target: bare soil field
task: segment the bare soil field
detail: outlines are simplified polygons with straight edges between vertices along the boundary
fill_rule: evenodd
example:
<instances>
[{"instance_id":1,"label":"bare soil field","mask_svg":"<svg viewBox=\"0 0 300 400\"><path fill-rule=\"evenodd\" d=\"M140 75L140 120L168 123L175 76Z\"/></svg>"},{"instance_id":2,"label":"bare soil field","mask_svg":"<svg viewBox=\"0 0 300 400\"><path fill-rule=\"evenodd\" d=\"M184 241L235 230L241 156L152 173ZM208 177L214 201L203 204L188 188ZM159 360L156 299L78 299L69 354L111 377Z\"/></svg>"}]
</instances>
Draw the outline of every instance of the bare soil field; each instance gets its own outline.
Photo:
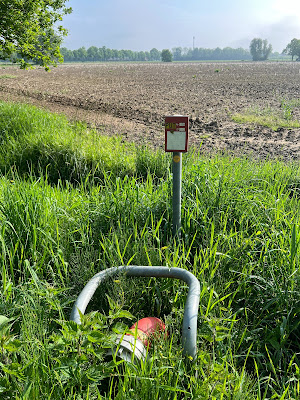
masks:
<instances>
[{"instance_id":1,"label":"bare soil field","mask_svg":"<svg viewBox=\"0 0 300 400\"><path fill-rule=\"evenodd\" d=\"M58 113L64 113L72 120L86 121L89 125L97 128L101 134L120 135L126 140L163 148L164 140L164 116L176 114L188 115L190 119L190 145L209 153L222 152L265 158L300 159L300 129L281 128L274 132L271 128L248 124L234 123L230 115L244 111L252 107L279 109L282 99L300 99L300 63L284 62L241 63L194 63L146 64L115 63L62 65L47 72L40 68L33 70L23 71L13 66L0 67L0 100L10 100L31 103ZM300 110L296 108L293 112L295 118L300 120Z\"/></svg>"}]
</instances>

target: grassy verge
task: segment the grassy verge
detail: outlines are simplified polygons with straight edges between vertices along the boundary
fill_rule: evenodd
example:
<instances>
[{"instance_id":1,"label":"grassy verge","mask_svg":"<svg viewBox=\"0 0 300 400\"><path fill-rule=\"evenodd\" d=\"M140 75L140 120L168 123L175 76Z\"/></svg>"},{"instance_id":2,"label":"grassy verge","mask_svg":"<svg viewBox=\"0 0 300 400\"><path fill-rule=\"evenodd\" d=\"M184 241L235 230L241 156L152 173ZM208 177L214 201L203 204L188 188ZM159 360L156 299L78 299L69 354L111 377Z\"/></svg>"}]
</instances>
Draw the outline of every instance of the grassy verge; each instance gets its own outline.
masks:
<instances>
[{"instance_id":1,"label":"grassy verge","mask_svg":"<svg viewBox=\"0 0 300 400\"><path fill-rule=\"evenodd\" d=\"M248 109L244 113L240 113L232 115L233 122L241 123L248 123L268 127L275 131L281 128L286 128L291 129L300 127L300 121L293 119L293 108L299 108L300 104L299 99L293 99L291 100L282 100L280 105L280 109L271 108L269 107L262 109L255 107Z\"/></svg>"},{"instance_id":2,"label":"grassy verge","mask_svg":"<svg viewBox=\"0 0 300 400\"><path fill-rule=\"evenodd\" d=\"M145 175L149 169L154 168L153 172L159 177L165 174L167 164L160 152L146 164L148 158L148 149L142 148L137 151L133 145L123 143L120 137L111 138L101 135L93 129L87 129L84 123L79 123L70 124L64 116L54 116L40 109L24 105L17 105L0 102L0 170L4 173L13 167L22 176L34 175L38 177L41 173L47 176L47 180L52 183L63 182L79 183L88 180L101 180L107 172L117 177L131 176L135 174Z\"/></svg>"},{"instance_id":3,"label":"grassy verge","mask_svg":"<svg viewBox=\"0 0 300 400\"><path fill-rule=\"evenodd\" d=\"M201 399L299 399L299 311L300 307L299 282L299 205L300 171L298 164L284 164L276 161L258 162L241 158L218 157L208 158L195 154L185 154L183 176L182 240L178 245L171 237L171 174L168 155L123 144L119 139L102 138L81 124L71 125L63 118L29 107L1 103L0 128L2 144L0 154L2 175L0 179L0 297L0 387L1 399ZM175 266L189 269L201 282L197 360L189 366L181 355L180 333L186 290L178 281L146 279L126 280L122 277L99 289L80 328L67 320L73 303L85 283L94 273L109 267L126 264ZM121 314L123 309L131 312L135 319L155 315L166 320L169 337L154 344L147 361L140 366L105 359L106 350L112 346L116 333L125 331L132 322Z\"/></svg>"}]
</instances>

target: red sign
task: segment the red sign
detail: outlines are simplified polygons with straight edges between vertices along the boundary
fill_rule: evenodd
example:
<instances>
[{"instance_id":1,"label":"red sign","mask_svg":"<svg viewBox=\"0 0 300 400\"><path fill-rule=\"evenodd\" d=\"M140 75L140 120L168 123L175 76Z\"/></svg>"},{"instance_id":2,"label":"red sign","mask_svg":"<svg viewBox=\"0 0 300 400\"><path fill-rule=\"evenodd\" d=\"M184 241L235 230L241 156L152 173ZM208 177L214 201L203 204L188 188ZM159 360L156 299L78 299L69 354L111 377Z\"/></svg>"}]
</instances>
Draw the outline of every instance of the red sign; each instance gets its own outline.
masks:
<instances>
[{"instance_id":1,"label":"red sign","mask_svg":"<svg viewBox=\"0 0 300 400\"><path fill-rule=\"evenodd\" d=\"M188 136L189 120L188 116L165 116L165 152L187 152L188 142Z\"/></svg>"}]
</instances>

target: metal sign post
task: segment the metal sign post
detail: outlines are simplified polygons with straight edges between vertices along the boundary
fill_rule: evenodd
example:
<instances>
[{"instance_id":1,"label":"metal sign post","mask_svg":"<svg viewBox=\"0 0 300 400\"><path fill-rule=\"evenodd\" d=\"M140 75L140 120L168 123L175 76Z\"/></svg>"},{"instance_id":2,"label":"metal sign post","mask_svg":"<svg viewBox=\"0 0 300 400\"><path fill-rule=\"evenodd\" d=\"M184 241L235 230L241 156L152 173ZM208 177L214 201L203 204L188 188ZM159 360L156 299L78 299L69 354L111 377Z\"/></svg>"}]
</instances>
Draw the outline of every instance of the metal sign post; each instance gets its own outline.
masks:
<instances>
[{"instance_id":1,"label":"metal sign post","mask_svg":"<svg viewBox=\"0 0 300 400\"><path fill-rule=\"evenodd\" d=\"M182 176L182 153L187 152L188 142L188 134L189 120L187 116L176 115L174 116L165 116L165 152L173 152L173 223L173 236L180 238L181 234L181 198Z\"/></svg>"},{"instance_id":2,"label":"metal sign post","mask_svg":"<svg viewBox=\"0 0 300 400\"><path fill-rule=\"evenodd\" d=\"M173 160L172 164L173 172L173 196L172 200L173 210L173 236L178 236L180 239L181 233L181 200L182 178L182 154L179 152L173 152Z\"/></svg>"}]
</instances>

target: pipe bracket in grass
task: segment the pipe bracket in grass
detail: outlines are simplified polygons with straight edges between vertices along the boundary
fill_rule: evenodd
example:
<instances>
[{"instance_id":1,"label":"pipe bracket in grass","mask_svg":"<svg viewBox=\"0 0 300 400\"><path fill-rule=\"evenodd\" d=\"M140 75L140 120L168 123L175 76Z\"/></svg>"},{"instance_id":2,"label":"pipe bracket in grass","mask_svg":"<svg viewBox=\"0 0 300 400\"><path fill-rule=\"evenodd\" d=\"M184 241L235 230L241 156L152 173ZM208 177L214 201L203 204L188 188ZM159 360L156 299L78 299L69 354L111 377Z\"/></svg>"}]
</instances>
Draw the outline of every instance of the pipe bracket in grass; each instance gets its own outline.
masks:
<instances>
[{"instance_id":1,"label":"pipe bracket in grass","mask_svg":"<svg viewBox=\"0 0 300 400\"><path fill-rule=\"evenodd\" d=\"M90 280L85 286L74 304L71 314L70 319L79 324L81 323L80 314L84 314L86 309L98 286L108 278L122 272L127 276L144 277L157 277L179 279L187 283L189 287L184 312L182 332L182 336L183 354L194 360L197 352L196 342L197 338L197 321L200 296L200 284L197 278L189 271L179 268L171 268L160 266L120 266L107 269L96 274Z\"/></svg>"}]
</instances>

